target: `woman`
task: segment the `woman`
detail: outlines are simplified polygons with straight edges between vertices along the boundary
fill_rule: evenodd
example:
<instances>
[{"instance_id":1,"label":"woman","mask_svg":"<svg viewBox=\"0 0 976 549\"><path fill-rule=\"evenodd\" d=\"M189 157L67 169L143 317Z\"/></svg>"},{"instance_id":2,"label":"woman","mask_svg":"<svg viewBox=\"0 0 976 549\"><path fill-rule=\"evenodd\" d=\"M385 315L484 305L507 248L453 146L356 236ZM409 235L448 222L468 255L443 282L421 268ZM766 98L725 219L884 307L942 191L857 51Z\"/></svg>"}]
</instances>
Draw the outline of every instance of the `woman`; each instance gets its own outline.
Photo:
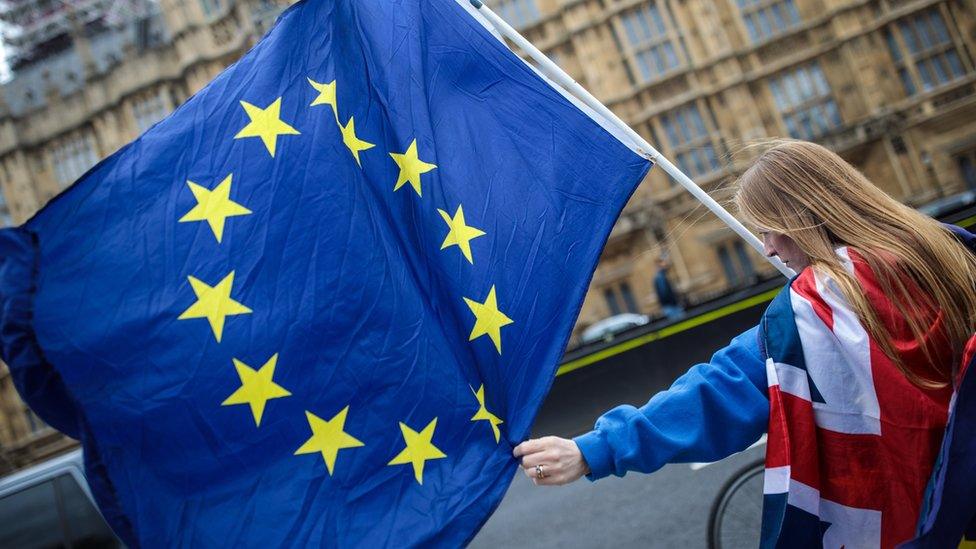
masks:
<instances>
[{"instance_id":1,"label":"woman","mask_svg":"<svg viewBox=\"0 0 976 549\"><path fill-rule=\"evenodd\" d=\"M976 328L976 259L963 242L966 232L946 227L889 197L838 156L813 142L780 141L762 154L737 182L736 202L742 217L760 231L767 256L777 256L798 273L770 306L759 325L737 337L706 364L697 365L641 408L620 406L600 417L593 431L571 440L551 436L524 442L513 449L526 474L538 485L562 485L587 475L590 480L631 471L651 472L670 462L713 461L743 450L768 431L763 545L790 546L822 537L823 546L890 547L913 537L927 483L940 448L956 379L973 354L967 345Z\"/></svg>"}]
</instances>

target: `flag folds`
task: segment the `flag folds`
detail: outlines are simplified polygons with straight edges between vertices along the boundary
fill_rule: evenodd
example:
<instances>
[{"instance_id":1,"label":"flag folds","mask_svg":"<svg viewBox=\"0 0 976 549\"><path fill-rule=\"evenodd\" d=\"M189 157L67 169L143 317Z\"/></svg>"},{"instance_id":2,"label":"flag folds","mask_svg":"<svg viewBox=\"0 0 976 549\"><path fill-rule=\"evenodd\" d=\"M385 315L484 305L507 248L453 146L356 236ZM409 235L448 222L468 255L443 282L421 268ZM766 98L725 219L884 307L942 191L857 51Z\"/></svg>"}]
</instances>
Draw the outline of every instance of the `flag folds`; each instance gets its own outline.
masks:
<instances>
[{"instance_id":1,"label":"flag folds","mask_svg":"<svg viewBox=\"0 0 976 549\"><path fill-rule=\"evenodd\" d=\"M846 547L890 549L912 537L922 504L928 477L938 456L949 413L952 387L929 389L913 385L878 345L843 294L834 275L810 267L795 277L770 304L761 322L766 361L770 409L764 481L764 503L760 548ZM937 316L932 310L919 307L901 313L858 250L844 246L835 250L843 266L855 279L886 326L906 367L922 372L930 360L923 354L926 344L935 350L934 359L947 364L956 359L944 338L941 318L927 323L932 327L921 344L914 339L905 314L928 320ZM906 276L906 286L920 292Z\"/></svg>"},{"instance_id":2,"label":"flag folds","mask_svg":"<svg viewBox=\"0 0 976 549\"><path fill-rule=\"evenodd\" d=\"M21 227L0 232L0 304L3 356L23 397L49 424L83 441L92 490L111 525L131 545L361 546L458 545L470 540L500 500L516 468L510 448L526 437L564 348L603 244L625 202L651 166L538 76L452 0L308 0L294 5L255 48L150 131L94 168Z\"/></svg>"}]
</instances>

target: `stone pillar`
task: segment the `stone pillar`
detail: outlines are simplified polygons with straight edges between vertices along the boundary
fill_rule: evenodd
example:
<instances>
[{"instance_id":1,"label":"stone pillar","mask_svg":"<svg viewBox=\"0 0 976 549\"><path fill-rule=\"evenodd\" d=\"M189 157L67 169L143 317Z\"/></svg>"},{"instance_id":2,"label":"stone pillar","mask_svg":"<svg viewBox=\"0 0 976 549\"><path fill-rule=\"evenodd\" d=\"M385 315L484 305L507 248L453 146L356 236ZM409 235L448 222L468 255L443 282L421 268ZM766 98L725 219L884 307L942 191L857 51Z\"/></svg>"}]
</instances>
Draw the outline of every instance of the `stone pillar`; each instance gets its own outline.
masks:
<instances>
[{"instance_id":1,"label":"stone pillar","mask_svg":"<svg viewBox=\"0 0 976 549\"><path fill-rule=\"evenodd\" d=\"M83 79L83 81L87 81L95 77L97 70L95 59L91 49L91 45L88 39L82 18L82 15L76 12L72 12L70 16L71 24L70 33L74 47L80 59Z\"/></svg>"}]
</instances>

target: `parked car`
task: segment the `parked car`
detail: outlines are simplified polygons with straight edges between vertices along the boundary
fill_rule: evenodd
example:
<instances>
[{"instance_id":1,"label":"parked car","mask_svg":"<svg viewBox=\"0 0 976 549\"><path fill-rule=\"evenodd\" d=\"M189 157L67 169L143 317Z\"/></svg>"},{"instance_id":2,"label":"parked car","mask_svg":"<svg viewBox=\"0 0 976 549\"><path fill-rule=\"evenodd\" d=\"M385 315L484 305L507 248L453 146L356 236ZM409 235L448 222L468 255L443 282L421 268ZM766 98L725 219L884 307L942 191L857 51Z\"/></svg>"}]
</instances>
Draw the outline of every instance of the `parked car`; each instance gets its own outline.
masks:
<instances>
[{"instance_id":1,"label":"parked car","mask_svg":"<svg viewBox=\"0 0 976 549\"><path fill-rule=\"evenodd\" d=\"M80 449L0 479L0 547L24 549L45 548L120 548L124 546L108 526L95 505L85 479L82 453Z\"/></svg>"},{"instance_id":2,"label":"parked car","mask_svg":"<svg viewBox=\"0 0 976 549\"><path fill-rule=\"evenodd\" d=\"M938 218L976 203L976 192L969 190L953 195L940 198L918 207L918 211L935 218Z\"/></svg>"},{"instance_id":3,"label":"parked car","mask_svg":"<svg viewBox=\"0 0 976 549\"><path fill-rule=\"evenodd\" d=\"M581 336L581 343L586 344L591 343L602 339L609 340L615 335L629 329L647 324L650 318L646 315L630 313L623 313L606 318L596 323L584 330Z\"/></svg>"}]
</instances>

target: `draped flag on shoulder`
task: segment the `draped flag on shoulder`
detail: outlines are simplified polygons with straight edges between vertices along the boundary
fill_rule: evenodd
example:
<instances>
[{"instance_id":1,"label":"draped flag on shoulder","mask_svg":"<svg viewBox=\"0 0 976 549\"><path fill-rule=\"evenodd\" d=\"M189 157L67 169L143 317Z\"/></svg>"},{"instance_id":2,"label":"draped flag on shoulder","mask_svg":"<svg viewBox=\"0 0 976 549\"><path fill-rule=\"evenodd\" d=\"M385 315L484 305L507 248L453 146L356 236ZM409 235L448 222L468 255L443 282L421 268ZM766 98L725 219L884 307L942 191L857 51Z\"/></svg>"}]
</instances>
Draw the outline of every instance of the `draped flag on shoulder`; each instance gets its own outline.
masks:
<instances>
[{"instance_id":1,"label":"draped flag on shoulder","mask_svg":"<svg viewBox=\"0 0 976 549\"><path fill-rule=\"evenodd\" d=\"M761 321L769 387L770 417L767 443L761 547L889 548L913 538L927 484L945 432L952 389L923 390L910 383L870 336L830 275L806 268L773 301ZM837 250L847 270L853 274L888 327L907 366L916 367L923 353L897 307L884 294L878 281L856 251L845 247ZM940 328L934 325L928 337L937 337ZM945 354L949 347L943 346L935 352Z\"/></svg>"},{"instance_id":2,"label":"draped flag on shoulder","mask_svg":"<svg viewBox=\"0 0 976 549\"><path fill-rule=\"evenodd\" d=\"M510 449L525 437L551 381L610 228L650 164L533 71L452 0L306 0L290 8L261 43L161 123L87 173L22 227L0 232L3 356L24 399L51 425L83 441L90 484L110 524L130 546L359 546L460 545L471 539L500 501L517 466Z\"/></svg>"}]
</instances>

